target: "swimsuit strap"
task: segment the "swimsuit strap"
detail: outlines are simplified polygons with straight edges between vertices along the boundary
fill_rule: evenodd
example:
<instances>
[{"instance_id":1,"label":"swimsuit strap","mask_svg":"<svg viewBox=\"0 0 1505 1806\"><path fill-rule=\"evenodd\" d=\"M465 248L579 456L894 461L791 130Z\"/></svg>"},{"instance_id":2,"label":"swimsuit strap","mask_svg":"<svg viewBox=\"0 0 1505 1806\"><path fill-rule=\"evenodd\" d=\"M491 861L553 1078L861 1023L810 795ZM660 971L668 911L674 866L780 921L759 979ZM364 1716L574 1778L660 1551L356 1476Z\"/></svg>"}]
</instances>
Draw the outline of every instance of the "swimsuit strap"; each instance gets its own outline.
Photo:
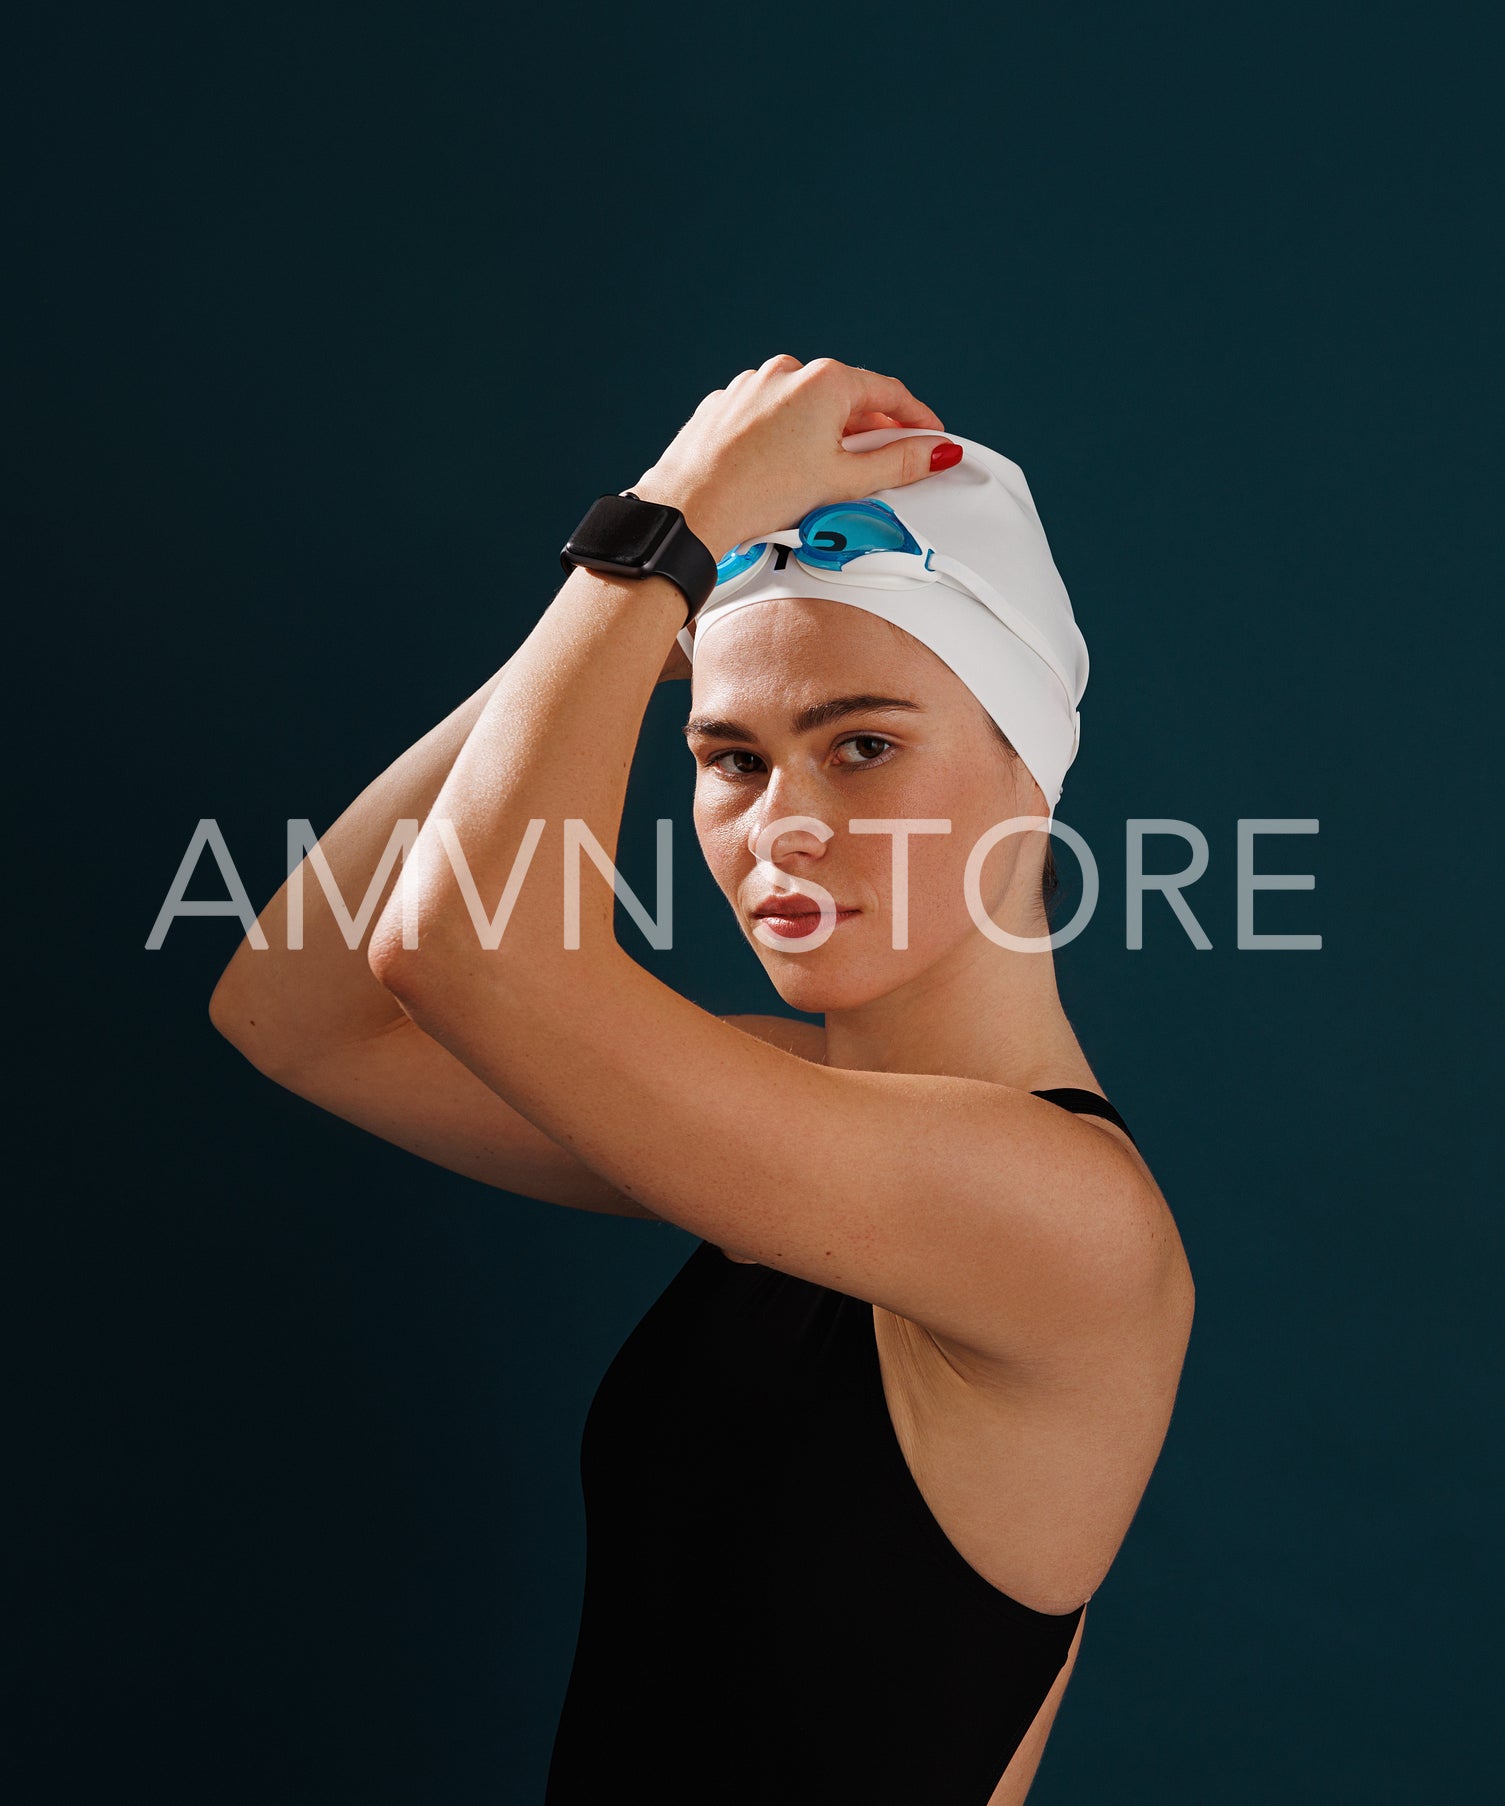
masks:
<instances>
[{"instance_id":1,"label":"swimsuit strap","mask_svg":"<svg viewBox=\"0 0 1505 1806\"><path fill-rule=\"evenodd\" d=\"M1121 1116L1111 1104L1099 1094L1082 1088L1063 1087L1035 1091L1031 1094L1055 1103L1074 1113L1097 1115L1112 1122L1122 1129L1137 1148L1137 1142Z\"/></svg>"}]
</instances>

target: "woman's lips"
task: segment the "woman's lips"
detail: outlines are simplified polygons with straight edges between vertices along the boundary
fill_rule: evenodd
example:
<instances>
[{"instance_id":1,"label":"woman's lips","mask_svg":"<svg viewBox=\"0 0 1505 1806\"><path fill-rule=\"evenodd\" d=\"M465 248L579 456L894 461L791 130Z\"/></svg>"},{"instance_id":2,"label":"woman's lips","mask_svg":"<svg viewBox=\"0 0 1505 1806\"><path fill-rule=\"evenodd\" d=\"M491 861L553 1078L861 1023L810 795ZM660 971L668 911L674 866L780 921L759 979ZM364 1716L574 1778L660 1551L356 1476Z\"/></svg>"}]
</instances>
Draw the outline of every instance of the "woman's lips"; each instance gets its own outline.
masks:
<instances>
[{"instance_id":1,"label":"woman's lips","mask_svg":"<svg viewBox=\"0 0 1505 1806\"><path fill-rule=\"evenodd\" d=\"M797 914L782 914L775 912L758 913L754 918L768 926L773 933L781 938L806 938L820 927L822 920L821 910L817 906ZM846 909L837 907L833 927L862 913L856 909Z\"/></svg>"}]
</instances>

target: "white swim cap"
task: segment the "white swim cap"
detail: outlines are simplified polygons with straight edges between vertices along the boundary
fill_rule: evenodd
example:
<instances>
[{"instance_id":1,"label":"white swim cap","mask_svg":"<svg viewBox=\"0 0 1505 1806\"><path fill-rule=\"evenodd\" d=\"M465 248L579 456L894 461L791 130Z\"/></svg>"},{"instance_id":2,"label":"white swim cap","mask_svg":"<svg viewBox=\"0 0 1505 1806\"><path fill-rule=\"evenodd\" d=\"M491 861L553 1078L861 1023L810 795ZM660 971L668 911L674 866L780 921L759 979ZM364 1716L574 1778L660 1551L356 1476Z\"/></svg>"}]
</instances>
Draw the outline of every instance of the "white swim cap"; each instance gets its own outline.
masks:
<instances>
[{"instance_id":1,"label":"white swim cap","mask_svg":"<svg viewBox=\"0 0 1505 1806\"><path fill-rule=\"evenodd\" d=\"M1052 817L1080 739L1079 705L1088 677L1088 654L1021 469L996 451L956 433L945 434L965 452L959 464L901 487L877 490L867 499L888 505L924 551L859 559L845 569L811 570L797 562L798 532L785 524L744 541L738 553L766 539L776 548L749 577L716 589L677 637L692 662L695 644L718 620L745 606L774 599L807 597L845 602L896 623L928 647L964 682L1009 739L1040 788ZM847 436L842 448L861 453L932 429L888 428ZM776 569L778 544L794 548Z\"/></svg>"}]
</instances>

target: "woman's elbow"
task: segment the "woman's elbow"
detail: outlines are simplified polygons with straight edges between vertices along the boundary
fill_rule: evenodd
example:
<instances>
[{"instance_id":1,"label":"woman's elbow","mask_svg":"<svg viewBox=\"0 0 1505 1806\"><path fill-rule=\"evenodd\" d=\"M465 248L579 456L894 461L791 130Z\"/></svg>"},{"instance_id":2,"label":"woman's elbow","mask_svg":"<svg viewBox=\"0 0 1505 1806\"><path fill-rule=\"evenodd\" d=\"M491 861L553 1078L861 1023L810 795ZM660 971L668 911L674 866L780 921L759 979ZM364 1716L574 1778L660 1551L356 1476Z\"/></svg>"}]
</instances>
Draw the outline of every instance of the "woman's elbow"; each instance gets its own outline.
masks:
<instances>
[{"instance_id":1,"label":"woman's elbow","mask_svg":"<svg viewBox=\"0 0 1505 1806\"><path fill-rule=\"evenodd\" d=\"M405 932L400 910L380 916L367 943L366 960L371 975L420 1027L436 1028L469 1015L482 994L499 1003L521 1002L534 988L525 976L526 962L515 949L481 946L470 922L449 909L424 912L420 931L410 921Z\"/></svg>"},{"instance_id":2,"label":"woman's elbow","mask_svg":"<svg viewBox=\"0 0 1505 1806\"><path fill-rule=\"evenodd\" d=\"M243 966L241 953L224 970L211 995L208 1012L213 1028L260 1071L271 1075L281 1062L276 1036L272 1032L271 1013L264 998L259 997Z\"/></svg>"},{"instance_id":3,"label":"woman's elbow","mask_svg":"<svg viewBox=\"0 0 1505 1806\"><path fill-rule=\"evenodd\" d=\"M384 914L379 919L368 941L366 955L368 968L373 978L399 1001L418 980L418 972L423 956L416 945L405 945L401 923Z\"/></svg>"},{"instance_id":4,"label":"woman's elbow","mask_svg":"<svg viewBox=\"0 0 1505 1806\"><path fill-rule=\"evenodd\" d=\"M458 952L443 920L425 920L421 938L412 923L405 923L400 911L388 910L379 917L367 944L366 959L371 976L404 1008L433 996L454 977Z\"/></svg>"},{"instance_id":5,"label":"woman's elbow","mask_svg":"<svg viewBox=\"0 0 1505 1806\"><path fill-rule=\"evenodd\" d=\"M260 1072L285 1084L309 1048L311 1026L306 984L270 947L258 949L243 941L211 992L207 1011L213 1028Z\"/></svg>"},{"instance_id":6,"label":"woman's elbow","mask_svg":"<svg viewBox=\"0 0 1505 1806\"><path fill-rule=\"evenodd\" d=\"M209 1001L210 1022L220 1034L233 1042L239 1030L247 1020L251 991L248 960L255 955L244 939L218 978Z\"/></svg>"}]
</instances>

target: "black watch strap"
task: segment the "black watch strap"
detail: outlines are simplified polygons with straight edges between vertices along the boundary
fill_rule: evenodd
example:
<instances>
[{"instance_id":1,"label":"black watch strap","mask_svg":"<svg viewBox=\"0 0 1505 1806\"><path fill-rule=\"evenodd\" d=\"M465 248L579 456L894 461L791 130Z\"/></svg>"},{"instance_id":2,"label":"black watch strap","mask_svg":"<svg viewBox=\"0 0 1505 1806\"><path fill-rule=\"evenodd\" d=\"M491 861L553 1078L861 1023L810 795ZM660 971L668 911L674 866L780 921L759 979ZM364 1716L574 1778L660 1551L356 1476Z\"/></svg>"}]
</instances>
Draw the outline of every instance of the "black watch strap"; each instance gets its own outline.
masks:
<instances>
[{"instance_id":1,"label":"black watch strap","mask_svg":"<svg viewBox=\"0 0 1505 1806\"><path fill-rule=\"evenodd\" d=\"M717 577L716 562L709 549L689 527L681 510L671 504L648 502L629 491L596 499L560 552L561 565L567 572L579 564L605 574L636 580L655 575L666 576L682 591L687 604L687 623L715 588Z\"/></svg>"}]
</instances>

